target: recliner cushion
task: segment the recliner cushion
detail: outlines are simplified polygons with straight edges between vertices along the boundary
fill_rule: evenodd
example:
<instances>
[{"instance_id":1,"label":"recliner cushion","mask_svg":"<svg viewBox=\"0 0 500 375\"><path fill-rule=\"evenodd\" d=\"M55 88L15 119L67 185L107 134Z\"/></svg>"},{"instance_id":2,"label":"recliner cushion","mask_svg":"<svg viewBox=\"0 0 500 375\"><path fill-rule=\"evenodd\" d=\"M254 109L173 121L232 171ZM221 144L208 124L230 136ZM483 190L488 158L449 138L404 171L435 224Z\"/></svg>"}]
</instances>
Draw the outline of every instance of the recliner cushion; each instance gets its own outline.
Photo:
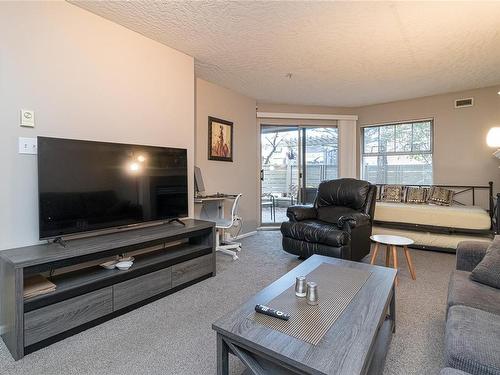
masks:
<instances>
[{"instance_id":1,"label":"recliner cushion","mask_svg":"<svg viewBox=\"0 0 500 375\"><path fill-rule=\"evenodd\" d=\"M291 254L296 255L304 259L306 259L315 254L343 259L350 259L350 250L349 245L340 247L336 247L323 244L319 243L313 243L295 239L288 237L283 236L282 243L283 249Z\"/></svg>"},{"instance_id":2,"label":"recliner cushion","mask_svg":"<svg viewBox=\"0 0 500 375\"><path fill-rule=\"evenodd\" d=\"M315 206L318 208L328 206L344 206L359 211L365 204L370 187L370 182L348 178L334 180L321 182L318 189L318 193Z\"/></svg>"},{"instance_id":3,"label":"recliner cushion","mask_svg":"<svg viewBox=\"0 0 500 375\"><path fill-rule=\"evenodd\" d=\"M336 206L327 206L325 207L321 207L317 209L317 219L328 223L337 224L340 217L344 216L348 216L360 212L348 207Z\"/></svg>"},{"instance_id":4,"label":"recliner cushion","mask_svg":"<svg viewBox=\"0 0 500 375\"><path fill-rule=\"evenodd\" d=\"M328 223L315 220L307 220L299 222L283 222L281 226L281 231L284 236L303 241L314 243L319 243L331 246L342 246L348 244L349 240L349 235L335 226Z\"/></svg>"}]
</instances>

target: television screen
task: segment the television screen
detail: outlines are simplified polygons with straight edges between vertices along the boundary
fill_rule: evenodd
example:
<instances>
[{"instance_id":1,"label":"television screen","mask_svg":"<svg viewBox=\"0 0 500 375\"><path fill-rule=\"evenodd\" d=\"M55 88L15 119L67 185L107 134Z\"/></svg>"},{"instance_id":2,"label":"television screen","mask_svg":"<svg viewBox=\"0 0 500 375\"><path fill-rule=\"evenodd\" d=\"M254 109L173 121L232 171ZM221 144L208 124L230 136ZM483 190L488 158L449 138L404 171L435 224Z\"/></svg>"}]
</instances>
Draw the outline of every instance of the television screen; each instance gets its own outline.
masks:
<instances>
[{"instance_id":1,"label":"television screen","mask_svg":"<svg viewBox=\"0 0 500 375\"><path fill-rule=\"evenodd\" d=\"M64 235L148 222L188 216L187 161L187 150L181 149L87 141L42 137L38 137L39 239L46 239Z\"/></svg>"}]
</instances>

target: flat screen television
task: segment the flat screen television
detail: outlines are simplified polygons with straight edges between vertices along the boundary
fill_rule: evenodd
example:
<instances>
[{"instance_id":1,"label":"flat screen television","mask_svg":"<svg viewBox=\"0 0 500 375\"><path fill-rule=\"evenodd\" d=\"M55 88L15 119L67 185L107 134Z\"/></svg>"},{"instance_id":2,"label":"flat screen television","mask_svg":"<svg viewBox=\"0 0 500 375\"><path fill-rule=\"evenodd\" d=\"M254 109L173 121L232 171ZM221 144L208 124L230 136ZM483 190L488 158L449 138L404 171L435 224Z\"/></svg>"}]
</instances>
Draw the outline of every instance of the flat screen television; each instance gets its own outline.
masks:
<instances>
[{"instance_id":1,"label":"flat screen television","mask_svg":"<svg viewBox=\"0 0 500 375\"><path fill-rule=\"evenodd\" d=\"M48 239L65 235L127 226L188 216L187 155L186 149L88 141L43 137L38 137L38 180L39 202L39 239Z\"/></svg>"}]
</instances>

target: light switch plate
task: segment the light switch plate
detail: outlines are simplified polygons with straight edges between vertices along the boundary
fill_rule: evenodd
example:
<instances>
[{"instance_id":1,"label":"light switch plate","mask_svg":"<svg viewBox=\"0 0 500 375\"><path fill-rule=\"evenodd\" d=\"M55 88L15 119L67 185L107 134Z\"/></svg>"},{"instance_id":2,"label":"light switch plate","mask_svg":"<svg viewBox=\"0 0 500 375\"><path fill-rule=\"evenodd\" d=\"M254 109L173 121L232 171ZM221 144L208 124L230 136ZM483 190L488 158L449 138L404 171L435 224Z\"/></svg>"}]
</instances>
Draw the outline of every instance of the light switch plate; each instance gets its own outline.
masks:
<instances>
[{"instance_id":1,"label":"light switch plate","mask_svg":"<svg viewBox=\"0 0 500 375\"><path fill-rule=\"evenodd\" d=\"M32 154L36 155L37 153L37 138L31 138L19 137L19 153L22 154Z\"/></svg>"},{"instance_id":2,"label":"light switch plate","mask_svg":"<svg viewBox=\"0 0 500 375\"><path fill-rule=\"evenodd\" d=\"M24 127L33 127L35 126L34 115L34 111L32 110L21 109L20 114L20 125Z\"/></svg>"}]
</instances>

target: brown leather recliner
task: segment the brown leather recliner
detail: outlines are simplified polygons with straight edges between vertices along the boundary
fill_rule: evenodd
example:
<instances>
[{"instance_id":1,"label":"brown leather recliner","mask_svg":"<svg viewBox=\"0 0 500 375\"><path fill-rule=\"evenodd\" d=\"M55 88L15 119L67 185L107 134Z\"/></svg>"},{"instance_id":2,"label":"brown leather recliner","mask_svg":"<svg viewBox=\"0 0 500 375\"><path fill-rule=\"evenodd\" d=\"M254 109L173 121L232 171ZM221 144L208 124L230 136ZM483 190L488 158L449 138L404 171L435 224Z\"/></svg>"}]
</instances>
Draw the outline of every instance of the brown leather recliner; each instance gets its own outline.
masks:
<instances>
[{"instance_id":1,"label":"brown leather recliner","mask_svg":"<svg viewBox=\"0 0 500 375\"><path fill-rule=\"evenodd\" d=\"M375 208L377 187L369 182L350 178L344 178L320 183L314 204L307 206L290 206L287 210L288 222L282 223L281 230L283 237L282 244L284 250L301 258L307 258L314 254L324 255L349 260L358 261L370 253L370 239Z\"/></svg>"}]
</instances>

